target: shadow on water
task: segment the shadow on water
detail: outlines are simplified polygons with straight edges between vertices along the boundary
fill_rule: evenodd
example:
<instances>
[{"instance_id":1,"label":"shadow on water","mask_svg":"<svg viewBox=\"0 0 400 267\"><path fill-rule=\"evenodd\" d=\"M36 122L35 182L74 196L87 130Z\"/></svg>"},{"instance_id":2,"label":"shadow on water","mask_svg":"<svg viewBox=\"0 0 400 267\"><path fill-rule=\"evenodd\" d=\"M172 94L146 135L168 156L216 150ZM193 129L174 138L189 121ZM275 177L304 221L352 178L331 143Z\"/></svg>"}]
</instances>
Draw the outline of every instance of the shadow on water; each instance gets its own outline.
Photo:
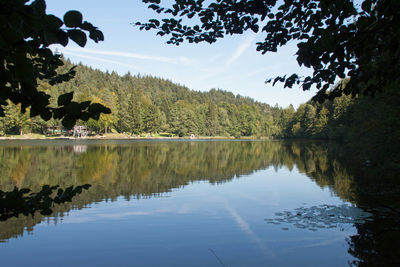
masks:
<instances>
[{"instance_id":1,"label":"shadow on water","mask_svg":"<svg viewBox=\"0 0 400 267\"><path fill-rule=\"evenodd\" d=\"M271 223L288 224L313 231L323 228L340 227L345 224L352 224L357 228L357 234L348 238L349 253L358 259L351 264L363 266L383 265L387 266L400 264L399 189L397 182L398 175L397 171L375 166L358 166L346 159L347 154L344 148L335 143L313 142L248 141L174 142L124 142L91 144L67 142L57 145L51 144L44 146L36 145L0 146L0 189L4 191L11 190L16 186L38 192L43 185L58 185L63 188L73 185L92 184L91 189L73 198L72 202L61 204L53 208L54 213L50 216L38 214L13 218L0 223L0 241L6 243L8 239L21 236L25 233L32 234L35 225L43 221L56 223L74 209L80 209L104 200L113 201L122 196L128 199L154 197L197 181L208 181L212 183L223 183L257 171L272 167L276 170L284 167L290 170L296 168L321 187L330 189L332 193L352 204L341 206L301 206L295 210L278 212L275 218L265 219Z\"/></svg>"},{"instance_id":2,"label":"shadow on water","mask_svg":"<svg viewBox=\"0 0 400 267\"><path fill-rule=\"evenodd\" d=\"M361 166L357 162L353 162L350 158L346 148L338 144L331 144L324 149L325 145L305 144L299 148L295 142L292 146L301 151L297 153L304 163L303 167L297 165L308 177L322 187L328 186L337 195L342 199L351 203L351 205L332 206L328 205L314 206L302 206L290 211L286 210L275 214L275 218L267 218L266 222L272 224L279 224L282 230L287 230L282 225L287 224L295 227L312 231L329 228L336 228L343 229L348 223L356 226L357 234L348 238L349 248L349 253L356 258L350 265L359 266L400 266L400 187L398 183L399 170L390 163L384 166L380 166L365 164Z\"/></svg>"}]
</instances>

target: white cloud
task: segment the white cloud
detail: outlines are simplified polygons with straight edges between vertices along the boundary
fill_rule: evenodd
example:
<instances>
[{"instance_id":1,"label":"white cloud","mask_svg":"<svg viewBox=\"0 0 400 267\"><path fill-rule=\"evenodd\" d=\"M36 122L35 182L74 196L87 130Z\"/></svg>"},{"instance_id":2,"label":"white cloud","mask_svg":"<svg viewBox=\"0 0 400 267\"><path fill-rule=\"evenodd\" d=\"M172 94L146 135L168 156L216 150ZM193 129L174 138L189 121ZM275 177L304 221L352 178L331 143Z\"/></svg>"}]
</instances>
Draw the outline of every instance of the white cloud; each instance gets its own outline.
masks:
<instances>
[{"instance_id":1,"label":"white cloud","mask_svg":"<svg viewBox=\"0 0 400 267\"><path fill-rule=\"evenodd\" d=\"M189 58L180 56L181 57L176 58L159 56L155 56L135 53L124 52L112 51L102 50L98 50L82 48L64 48L63 47L62 52L66 53L67 52L78 52L86 54L93 54L100 55L113 56L138 59L149 60L173 64L188 64L190 60Z\"/></svg>"},{"instance_id":2,"label":"white cloud","mask_svg":"<svg viewBox=\"0 0 400 267\"><path fill-rule=\"evenodd\" d=\"M234 52L226 63L226 66L228 66L234 63L249 47L253 41L255 39L256 35L252 35L245 38L243 42L239 45L235 52Z\"/></svg>"},{"instance_id":3,"label":"white cloud","mask_svg":"<svg viewBox=\"0 0 400 267\"><path fill-rule=\"evenodd\" d=\"M63 51L63 53L68 55L75 56L75 57L89 59L113 64L117 65L124 66L128 67L137 71L139 71L139 69L135 66L131 64L127 64L120 61L110 60L98 57L96 57L84 55L81 54L68 51Z\"/></svg>"}]
</instances>

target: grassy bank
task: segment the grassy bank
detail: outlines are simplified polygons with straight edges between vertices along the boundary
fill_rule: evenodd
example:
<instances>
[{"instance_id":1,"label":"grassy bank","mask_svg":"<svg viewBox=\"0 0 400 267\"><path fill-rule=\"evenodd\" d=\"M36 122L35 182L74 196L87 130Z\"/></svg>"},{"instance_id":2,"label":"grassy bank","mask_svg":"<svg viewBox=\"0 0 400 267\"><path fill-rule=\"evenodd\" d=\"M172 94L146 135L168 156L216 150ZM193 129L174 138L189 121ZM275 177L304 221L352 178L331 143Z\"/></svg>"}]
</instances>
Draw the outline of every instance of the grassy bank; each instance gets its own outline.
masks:
<instances>
[{"instance_id":1,"label":"grassy bank","mask_svg":"<svg viewBox=\"0 0 400 267\"><path fill-rule=\"evenodd\" d=\"M236 139L234 137L228 136L196 136L193 138L190 136L186 136L180 137L176 135L167 133L147 134L133 135L121 133L109 133L105 134L91 135L79 139ZM10 135L0 136L0 140L36 140L41 139L45 140L52 139L74 139L74 136L60 135L55 135L33 134L25 134L23 135ZM257 137L242 137L239 139L270 139L267 137Z\"/></svg>"}]
</instances>

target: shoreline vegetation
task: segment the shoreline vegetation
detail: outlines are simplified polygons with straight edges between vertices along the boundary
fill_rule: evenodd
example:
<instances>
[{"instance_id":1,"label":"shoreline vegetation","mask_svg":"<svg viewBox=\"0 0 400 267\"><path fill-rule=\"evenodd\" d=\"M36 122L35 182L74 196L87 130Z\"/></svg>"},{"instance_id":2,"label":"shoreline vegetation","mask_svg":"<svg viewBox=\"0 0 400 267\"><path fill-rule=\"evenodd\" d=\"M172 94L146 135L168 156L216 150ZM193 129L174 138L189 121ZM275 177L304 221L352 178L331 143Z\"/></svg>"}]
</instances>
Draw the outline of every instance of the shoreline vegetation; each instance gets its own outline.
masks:
<instances>
[{"instance_id":1,"label":"shoreline vegetation","mask_svg":"<svg viewBox=\"0 0 400 267\"><path fill-rule=\"evenodd\" d=\"M231 140L249 140L247 139L256 140L277 140L270 137L244 136L237 138L230 136L185 136L181 137L177 135L167 133L151 134L142 134L134 135L119 133L109 133L105 134L99 134L91 135L84 137L76 137L65 135L54 135L34 134L12 135L0 136L0 141L5 140L66 140L64 139L73 140L94 140L98 139L107 140L130 139L146 140L147 139L168 139L197 140L201 139L218 140L228 139Z\"/></svg>"},{"instance_id":2,"label":"shoreline vegetation","mask_svg":"<svg viewBox=\"0 0 400 267\"><path fill-rule=\"evenodd\" d=\"M104 72L79 64L75 67L77 72L74 80L53 86L46 83L39 83L39 89L51 95L51 99L56 99L62 94L74 92L73 99L78 102L87 101L103 104L111 109L112 113L100 115L99 120L88 119L88 121L78 120L77 125L83 127L93 134L89 139L189 139L192 134L198 139L260 139L280 140L284 139L334 140L342 142L350 152L348 156L352 155L359 162L371 162L376 165L385 165L390 161L400 170L400 161L398 156L400 133L400 107L398 103L400 99L400 93L397 86L386 88L384 92L378 93L373 98L363 95L354 98L344 95L322 104L310 101L299 105L296 109L291 105L285 108L266 104L219 89L212 89L206 92L193 91L186 87L164 79L148 76L126 74L121 76L114 72ZM42 139L71 138L64 136L45 137L46 129L62 128L61 121L54 119L45 121L37 117L30 117L30 109L21 114L21 106L10 103L4 107L6 117L0 119L0 140ZM60 69L61 73L74 66L70 60L63 58L65 65ZM340 86L346 86L349 80L343 79Z\"/></svg>"}]
</instances>

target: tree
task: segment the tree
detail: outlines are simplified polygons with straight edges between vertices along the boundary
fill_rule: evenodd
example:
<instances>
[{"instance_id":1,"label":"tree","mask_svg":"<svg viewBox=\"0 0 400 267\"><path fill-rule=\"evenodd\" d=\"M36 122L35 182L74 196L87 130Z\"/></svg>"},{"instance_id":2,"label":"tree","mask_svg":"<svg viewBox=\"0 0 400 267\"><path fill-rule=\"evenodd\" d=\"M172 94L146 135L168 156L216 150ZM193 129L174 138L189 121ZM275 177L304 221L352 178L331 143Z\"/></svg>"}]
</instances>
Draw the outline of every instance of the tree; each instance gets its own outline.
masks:
<instances>
[{"instance_id":1,"label":"tree","mask_svg":"<svg viewBox=\"0 0 400 267\"><path fill-rule=\"evenodd\" d=\"M20 135L23 135L24 131L30 126L31 120L29 117L28 112L24 114L23 115L20 111L20 105L15 105L12 103L8 103L4 111L6 117L4 120L4 126L5 130L10 131L14 130L13 129L17 130Z\"/></svg>"},{"instance_id":2,"label":"tree","mask_svg":"<svg viewBox=\"0 0 400 267\"><path fill-rule=\"evenodd\" d=\"M53 44L58 44L66 46L70 39L83 48L87 41L87 32L90 38L97 43L104 40L103 33L90 23L83 20L82 13L74 10L66 12L62 20L54 15L46 14L46 4L44 0L36 0L32 1L26 0L0 0L0 63L0 117L5 117L4 106L8 106L7 99L20 106L23 114L30 106L30 117L39 116L45 120L61 119L64 126L70 128L74 125L77 119L88 120L89 118L98 119L101 113L111 113L109 109L97 103L84 102L80 103L73 101L73 92L68 93L58 96L57 107L50 106L50 95L43 91L38 90L38 80L43 80L52 85L73 79L75 73L74 66L64 73L58 73L56 69L64 64L60 55L53 52L49 47Z\"/></svg>"},{"instance_id":3,"label":"tree","mask_svg":"<svg viewBox=\"0 0 400 267\"><path fill-rule=\"evenodd\" d=\"M314 125L314 134L318 137L322 138L326 138L327 136L326 131L327 125L329 118L329 111L323 106L322 106L317 115Z\"/></svg>"},{"instance_id":4,"label":"tree","mask_svg":"<svg viewBox=\"0 0 400 267\"><path fill-rule=\"evenodd\" d=\"M218 117L218 108L215 104L210 102L207 106L206 121L205 119L206 129L207 135L212 136L218 135L219 126Z\"/></svg>"},{"instance_id":5,"label":"tree","mask_svg":"<svg viewBox=\"0 0 400 267\"><path fill-rule=\"evenodd\" d=\"M239 107L238 120L240 127L241 135L244 136L254 136L259 134L259 121L257 120L258 114L257 110L252 107L245 104L243 104Z\"/></svg>"},{"instance_id":6,"label":"tree","mask_svg":"<svg viewBox=\"0 0 400 267\"><path fill-rule=\"evenodd\" d=\"M278 48L293 40L297 43L297 60L299 65L313 69L313 75L301 77L297 74L280 76L268 79L267 82L283 82L285 87L291 88L294 84L301 85L303 90L309 90L314 84L319 91L313 99L322 102L326 99L332 99L343 94L355 96L359 94L373 95L378 91L399 83L400 75L400 46L398 41L400 37L400 1L384 0L363 0L360 8L351 0L286 0L282 1L270 0L216 0L212 1L196 0L176 0L172 7L167 8L159 6L160 0L142 0L154 11L171 16L162 20L150 19L147 23L137 22L141 30L156 30L158 35L167 35L171 36L167 43L178 45L186 41L193 43L205 42L212 43L226 35L241 34L249 30L264 33L265 40L257 43L257 50L263 54L267 52L276 52ZM331 91L327 90L336 83L337 78L351 77L346 86L340 83ZM195 20L194 26L189 20Z\"/></svg>"},{"instance_id":7,"label":"tree","mask_svg":"<svg viewBox=\"0 0 400 267\"><path fill-rule=\"evenodd\" d=\"M173 104L170 110L170 116L169 120L170 128L171 132L181 137L193 134L198 134L198 130L195 121L195 115L193 110L191 109L189 104L185 100L180 100Z\"/></svg>"},{"instance_id":8,"label":"tree","mask_svg":"<svg viewBox=\"0 0 400 267\"><path fill-rule=\"evenodd\" d=\"M80 46L85 47L88 32L89 38L96 42L105 40L102 32L90 23L83 20L82 13L74 10L66 12L62 20L54 15L46 14L46 5L45 0L0 0L0 120L5 128L5 122L10 121L23 133L23 129L33 122L27 116L34 117L38 116L47 121L54 119L60 119L65 127L72 128L77 119L87 120L91 119L98 119L102 113L107 114L111 112L109 108L97 103L73 101L73 92L60 95L57 101L57 106L52 106L49 93L39 89L39 84L47 83L53 85L61 83L72 79L75 74L75 66L63 73L59 72L58 67L63 66L62 56L55 53L48 47L53 44L58 44L66 46L70 39ZM0 190L0 221L23 214L28 215L39 211L43 214L50 214L52 205L71 201L72 197L82 192L82 189L88 189L90 185L84 185L65 189L58 189L55 197L53 193L59 186L44 186L40 192L31 193L30 189L20 189L16 188L10 192L4 192ZM19 106L19 111L14 109Z\"/></svg>"},{"instance_id":9,"label":"tree","mask_svg":"<svg viewBox=\"0 0 400 267\"><path fill-rule=\"evenodd\" d=\"M283 133L281 133L283 137L290 137L291 135L291 131L293 126L295 114L295 110L292 104L289 107L282 110L279 120L279 125L282 132Z\"/></svg>"}]
</instances>

